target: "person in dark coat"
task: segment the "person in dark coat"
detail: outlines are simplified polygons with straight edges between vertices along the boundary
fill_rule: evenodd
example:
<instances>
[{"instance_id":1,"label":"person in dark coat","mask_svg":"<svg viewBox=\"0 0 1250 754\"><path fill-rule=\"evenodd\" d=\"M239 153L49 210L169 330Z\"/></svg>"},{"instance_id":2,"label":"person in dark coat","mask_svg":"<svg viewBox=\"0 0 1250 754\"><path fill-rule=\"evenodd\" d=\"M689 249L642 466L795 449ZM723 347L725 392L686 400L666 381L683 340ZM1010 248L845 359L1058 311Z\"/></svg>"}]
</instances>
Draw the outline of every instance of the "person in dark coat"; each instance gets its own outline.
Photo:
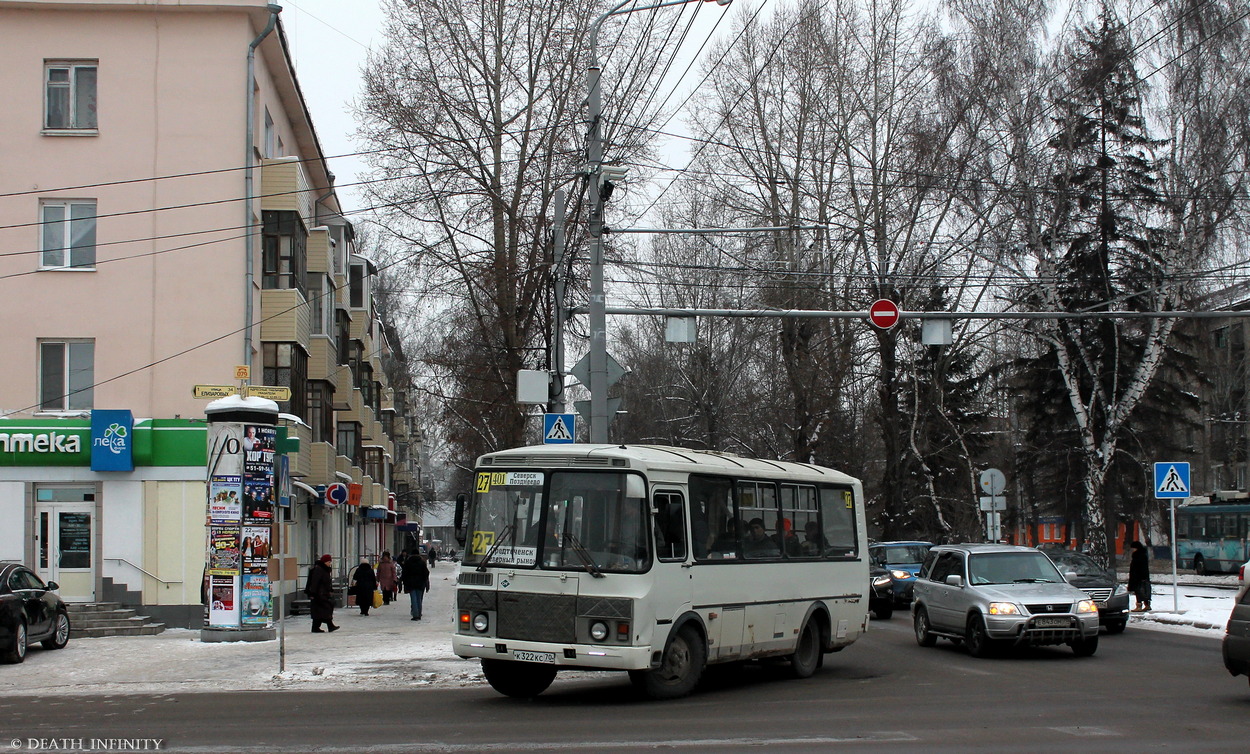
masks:
<instances>
[{"instance_id":1,"label":"person in dark coat","mask_svg":"<svg viewBox=\"0 0 1250 754\"><path fill-rule=\"evenodd\" d=\"M317 633L325 632L321 627L324 623L332 633L340 628L333 623L334 602L332 592L332 572L330 564L332 560L332 555L324 554L310 569L304 593L310 598L310 613L312 620L312 632Z\"/></svg>"},{"instance_id":2,"label":"person in dark coat","mask_svg":"<svg viewBox=\"0 0 1250 754\"><path fill-rule=\"evenodd\" d=\"M1133 541L1130 546L1132 550L1130 558L1128 587L1129 591L1136 595L1137 605L1132 612L1142 612L1151 610L1151 586L1149 576L1149 569L1148 554L1144 545L1139 541Z\"/></svg>"},{"instance_id":3,"label":"person in dark coat","mask_svg":"<svg viewBox=\"0 0 1250 754\"><path fill-rule=\"evenodd\" d=\"M353 573L351 581L352 592L356 597L357 605L360 609L360 615L369 616L369 610L373 602L373 596L378 584L374 570L367 557L361 557L360 564Z\"/></svg>"},{"instance_id":4,"label":"person in dark coat","mask_svg":"<svg viewBox=\"0 0 1250 754\"><path fill-rule=\"evenodd\" d=\"M430 573L423 557L419 553L415 552L409 556L408 560L403 563L401 580L405 590L410 595L411 609L411 620L416 621L421 620L424 594L430 590Z\"/></svg>"}]
</instances>

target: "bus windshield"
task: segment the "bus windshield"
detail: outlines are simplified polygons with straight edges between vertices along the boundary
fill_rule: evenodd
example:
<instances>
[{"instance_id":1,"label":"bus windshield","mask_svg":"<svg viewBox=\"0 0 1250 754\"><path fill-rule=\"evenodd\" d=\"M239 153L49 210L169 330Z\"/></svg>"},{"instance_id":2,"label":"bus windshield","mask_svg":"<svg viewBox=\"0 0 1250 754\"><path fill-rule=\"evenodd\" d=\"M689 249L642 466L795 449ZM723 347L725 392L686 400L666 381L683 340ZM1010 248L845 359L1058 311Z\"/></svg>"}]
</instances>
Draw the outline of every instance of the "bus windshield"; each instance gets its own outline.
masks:
<instances>
[{"instance_id":1,"label":"bus windshield","mask_svg":"<svg viewBox=\"0 0 1250 754\"><path fill-rule=\"evenodd\" d=\"M475 485L476 496L469 520L469 541L464 560L465 565L510 565L562 570L586 570L592 572L642 572L650 567L650 553L647 535L645 485L641 476L619 472L593 472L493 471L477 473Z\"/></svg>"}]
</instances>

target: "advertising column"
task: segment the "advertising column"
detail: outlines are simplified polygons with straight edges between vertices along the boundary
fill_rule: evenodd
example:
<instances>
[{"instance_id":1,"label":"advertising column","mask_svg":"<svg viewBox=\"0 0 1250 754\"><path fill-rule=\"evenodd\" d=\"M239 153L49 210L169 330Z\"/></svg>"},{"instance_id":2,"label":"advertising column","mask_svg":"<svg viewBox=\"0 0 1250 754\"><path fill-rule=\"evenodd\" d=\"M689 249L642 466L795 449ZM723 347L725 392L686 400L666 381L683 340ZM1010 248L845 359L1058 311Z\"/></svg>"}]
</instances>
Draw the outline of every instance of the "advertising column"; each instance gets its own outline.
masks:
<instances>
[{"instance_id":1,"label":"advertising column","mask_svg":"<svg viewBox=\"0 0 1250 754\"><path fill-rule=\"evenodd\" d=\"M208 421L206 590L209 603L207 622L201 633L202 641L260 641L274 639L268 569L271 548L275 493L274 460L276 447L278 407L272 400L234 396L214 401L205 409Z\"/></svg>"}]
</instances>

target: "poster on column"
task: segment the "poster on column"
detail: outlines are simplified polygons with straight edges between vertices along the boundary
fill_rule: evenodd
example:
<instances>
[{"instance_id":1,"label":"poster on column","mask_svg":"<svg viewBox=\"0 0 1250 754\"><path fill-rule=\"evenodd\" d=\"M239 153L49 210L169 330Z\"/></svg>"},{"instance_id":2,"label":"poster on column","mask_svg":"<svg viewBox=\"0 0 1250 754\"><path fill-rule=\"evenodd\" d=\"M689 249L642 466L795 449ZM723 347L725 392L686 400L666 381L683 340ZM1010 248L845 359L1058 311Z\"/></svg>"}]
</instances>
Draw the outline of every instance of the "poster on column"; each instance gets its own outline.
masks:
<instances>
[{"instance_id":1,"label":"poster on column","mask_svg":"<svg viewBox=\"0 0 1250 754\"><path fill-rule=\"evenodd\" d=\"M210 627L235 627L239 625L238 576L227 576L215 575L210 577L210 603L208 621Z\"/></svg>"},{"instance_id":2,"label":"poster on column","mask_svg":"<svg viewBox=\"0 0 1250 754\"><path fill-rule=\"evenodd\" d=\"M221 423L210 423L208 429L208 478L223 477L241 477L243 472L243 449L244 427L238 423L225 422Z\"/></svg>"},{"instance_id":3,"label":"poster on column","mask_svg":"<svg viewBox=\"0 0 1250 754\"><path fill-rule=\"evenodd\" d=\"M245 425L242 443L243 451L243 519L245 524L268 525L273 522L273 479L274 453L276 441L276 428L271 426Z\"/></svg>"},{"instance_id":4,"label":"poster on column","mask_svg":"<svg viewBox=\"0 0 1250 754\"><path fill-rule=\"evenodd\" d=\"M252 526L244 525L242 529L241 553L242 561L242 573L247 574L263 574L267 573L268 560L270 556L270 526Z\"/></svg>"},{"instance_id":5,"label":"poster on column","mask_svg":"<svg viewBox=\"0 0 1250 754\"><path fill-rule=\"evenodd\" d=\"M209 520L213 523L237 523L242 519L243 505L242 480L239 475L218 475L210 478L209 483L210 487Z\"/></svg>"},{"instance_id":6,"label":"poster on column","mask_svg":"<svg viewBox=\"0 0 1250 754\"><path fill-rule=\"evenodd\" d=\"M208 528L209 544L209 554L208 573L214 575L234 575L239 573L241 563L240 542L241 527L236 524L210 524Z\"/></svg>"},{"instance_id":7,"label":"poster on column","mask_svg":"<svg viewBox=\"0 0 1250 754\"><path fill-rule=\"evenodd\" d=\"M241 625L269 625L269 610L270 598L268 577L263 574L244 574L241 578Z\"/></svg>"}]
</instances>

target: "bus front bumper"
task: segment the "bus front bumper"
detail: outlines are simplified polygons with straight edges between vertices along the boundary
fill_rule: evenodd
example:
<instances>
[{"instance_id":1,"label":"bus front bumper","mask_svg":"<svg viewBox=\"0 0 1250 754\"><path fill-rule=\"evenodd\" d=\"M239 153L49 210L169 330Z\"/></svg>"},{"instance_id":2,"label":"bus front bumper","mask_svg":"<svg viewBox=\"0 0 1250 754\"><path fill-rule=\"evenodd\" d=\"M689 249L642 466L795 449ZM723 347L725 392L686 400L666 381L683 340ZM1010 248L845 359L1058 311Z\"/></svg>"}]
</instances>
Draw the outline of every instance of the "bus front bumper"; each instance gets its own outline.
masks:
<instances>
[{"instance_id":1,"label":"bus front bumper","mask_svg":"<svg viewBox=\"0 0 1250 754\"><path fill-rule=\"evenodd\" d=\"M652 651L650 646L624 646L575 644L561 645L544 642L533 642L460 634L453 634L453 653L462 658L481 658L552 664L558 667L611 670L650 669Z\"/></svg>"}]
</instances>

